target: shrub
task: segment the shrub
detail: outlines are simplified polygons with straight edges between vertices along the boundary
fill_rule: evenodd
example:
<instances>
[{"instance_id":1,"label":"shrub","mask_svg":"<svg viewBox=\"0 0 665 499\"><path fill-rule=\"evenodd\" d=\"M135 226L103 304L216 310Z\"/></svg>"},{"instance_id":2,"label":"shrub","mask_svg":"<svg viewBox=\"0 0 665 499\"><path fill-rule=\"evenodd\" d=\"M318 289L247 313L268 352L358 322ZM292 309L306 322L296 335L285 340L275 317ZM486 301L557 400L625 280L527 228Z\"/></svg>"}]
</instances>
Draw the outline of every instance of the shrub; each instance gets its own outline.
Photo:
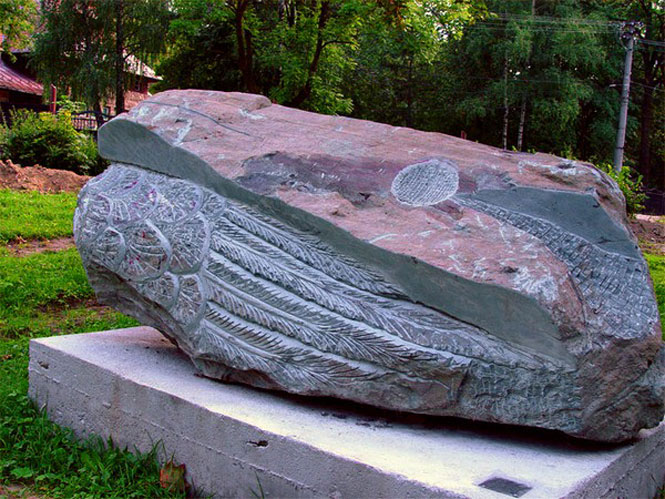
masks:
<instances>
[{"instance_id":1,"label":"shrub","mask_svg":"<svg viewBox=\"0 0 665 499\"><path fill-rule=\"evenodd\" d=\"M626 210L629 216L633 216L645 209L642 203L646 200L646 195L643 191L643 177L628 166L623 166L620 172L616 172L612 165L606 163L598 165L598 168L610 176L618 185L624 196L626 201Z\"/></svg>"},{"instance_id":2,"label":"shrub","mask_svg":"<svg viewBox=\"0 0 665 499\"><path fill-rule=\"evenodd\" d=\"M48 113L37 114L26 110L11 111L10 126L0 125L0 159L9 159L16 163L26 166L39 164L45 167L72 171L79 174L85 174L94 173L99 170L101 161L97 151L96 145L91 137L74 129L69 112L62 112L55 115Z\"/></svg>"}]
</instances>

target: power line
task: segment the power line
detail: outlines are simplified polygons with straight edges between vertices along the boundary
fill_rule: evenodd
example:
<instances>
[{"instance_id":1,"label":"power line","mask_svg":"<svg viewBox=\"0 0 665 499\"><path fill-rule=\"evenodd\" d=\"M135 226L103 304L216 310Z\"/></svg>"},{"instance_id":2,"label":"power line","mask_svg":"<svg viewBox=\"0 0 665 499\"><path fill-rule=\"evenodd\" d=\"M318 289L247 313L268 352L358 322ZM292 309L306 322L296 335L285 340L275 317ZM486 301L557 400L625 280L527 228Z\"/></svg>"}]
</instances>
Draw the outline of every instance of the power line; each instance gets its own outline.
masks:
<instances>
[{"instance_id":1,"label":"power line","mask_svg":"<svg viewBox=\"0 0 665 499\"><path fill-rule=\"evenodd\" d=\"M537 26L528 26L525 24L512 25L504 22L490 22L480 21L466 28L484 27L504 29L525 28L535 31L564 31L599 32L617 32L618 28L602 27L596 27L576 28L573 26L547 26L543 25Z\"/></svg>"},{"instance_id":2,"label":"power line","mask_svg":"<svg viewBox=\"0 0 665 499\"><path fill-rule=\"evenodd\" d=\"M531 25L527 20L522 21L515 21L514 23L518 25L527 26L535 30L562 31L599 31L616 32L621 25L617 24L579 25L579 29L575 29L575 23L561 24L553 24L551 25L543 24L535 26ZM491 19L487 20L482 20L468 26L465 29L480 27L493 27L506 29L512 27L510 24L508 19Z\"/></svg>"},{"instance_id":3,"label":"power line","mask_svg":"<svg viewBox=\"0 0 665 499\"><path fill-rule=\"evenodd\" d=\"M546 33L574 33L597 34L616 34L617 30L615 29L589 29L585 30L581 29L563 29L551 27L534 27L529 30L533 32ZM465 28L465 30L484 30L507 31L513 29L507 25L488 25L481 22Z\"/></svg>"},{"instance_id":4,"label":"power line","mask_svg":"<svg viewBox=\"0 0 665 499\"><path fill-rule=\"evenodd\" d=\"M641 44L643 44L660 47L665 47L665 42L663 41L658 41L646 39L638 38L636 41Z\"/></svg>"},{"instance_id":5,"label":"power line","mask_svg":"<svg viewBox=\"0 0 665 499\"><path fill-rule=\"evenodd\" d=\"M640 82L632 81L631 84L634 84L644 88L647 88L652 90L661 92L665 92L665 89L661 88L657 86L652 86L641 83Z\"/></svg>"},{"instance_id":6,"label":"power line","mask_svg":"<svg viewBox=\"0 0 665 499\"><path fill-rule=\"evenodd\" d=\"M665 47L662 47L646 46L644 47L636 47L636 51L637 50L645 52L650 52L665 53Z\"/></svg>"},{"instance_id":7,"label":"power line","mask_svg":"<svg viewBox=\"0 0 665 499\"><path fill-rule=\"evenodd\" d=\"M575 78L561 78L556 80L548 79L540 79L518 78L510 78L509 81L541 83L546 83L565 84L574 83L581 84L594 81L592 80L583 80ZM481 80L491 80L500 81L495 78L489 77L466 77L466 79Z\"/></svg>"},{"instance_id":8,"label":"power line","mask_svg":"<svg viewBox=\"0 0 665 499\"><path fill-rule=\"evenodd\" d=\"M502 14L497 14L497 18L507 20L519 21L526 23L562 24L567 24L572 23L576 24L597 25L603 25L607 26L614 25L621 25L622 21L600 20L577 18L566 18L546 16L533 16L513 14Z\"/></svg>"}]
</instances>

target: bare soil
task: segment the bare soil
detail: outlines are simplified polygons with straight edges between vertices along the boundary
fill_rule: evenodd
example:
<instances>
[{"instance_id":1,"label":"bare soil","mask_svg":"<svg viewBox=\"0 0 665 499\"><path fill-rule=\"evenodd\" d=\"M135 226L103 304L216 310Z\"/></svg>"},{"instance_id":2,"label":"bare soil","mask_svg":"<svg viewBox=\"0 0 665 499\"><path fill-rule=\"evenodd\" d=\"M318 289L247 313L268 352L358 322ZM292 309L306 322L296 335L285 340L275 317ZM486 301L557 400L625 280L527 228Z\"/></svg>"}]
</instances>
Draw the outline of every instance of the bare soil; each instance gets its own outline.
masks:
<instances>
[{"instance_id":1,"label":"bare soil","mask_svg":"<svg viewBox=\"0 0 665 499\"><path fill-rule=\"evenodd\" d=\"M36 495L31 489L21 484L11 484L7 485L0 485L0 497L10 499L46 499L47 496L40 495Z\"/></svg>"},{"instance_id":2,"label":"bare soil","mask_svg":"<svg viewBox=\"0 0 665 499\"><path fill-rule=\"evenodd\" d=\"M646 251L653 254L661 255L665 255L665 217L642 215L637 215L635 219L631 221L631 228L638 239L642 250Z\"/></svg>"},{"instance_id":3,"label":"bare soil","mask_svg":"<svg viewBox=\"0 0 665 499\"><path fill-rule=\"evenodd\" d=\"M73 299L62 302L52 303L38 307L38 310L49 317L48 325L54 335L67 332L63 328L63 321L67 310L78 308L83 308L92 313L97 319L102 319L116 311L113 308L105 305L99 304L94 297L86 299ZM65 323L68 331L72 326L77 327L81 325L91 317L88 315L75 318L72 322Z\"/></svg>"},{"instance_id":4,"label":"bare soil","mask_svg":"<svg viewBox=\"0 0 665 499\"><path fill-rule=\"evenodd\" d=\"M7 244L7 248L12 255L20 257L27 256L35 253L54 252L65 250L74 246L74 239L70 235L69 237L65 237L48 240L34 240L26 241L22 239L14 240Z\"/></svg>"},{"instance_id":5,"label":"bare soil","mask_svg":"<svg viewBox=\"0 0 665 499\"><path fill-rule=\"evenodd\" d=\"M81 188L91 177L79 175L68 171L46 168L39 165L24 167L15 164L9 160L5 161L0 161L0 189L27 190L34 190L45 193L70 192L78 192Z\"/></svg>"}]
</instances>

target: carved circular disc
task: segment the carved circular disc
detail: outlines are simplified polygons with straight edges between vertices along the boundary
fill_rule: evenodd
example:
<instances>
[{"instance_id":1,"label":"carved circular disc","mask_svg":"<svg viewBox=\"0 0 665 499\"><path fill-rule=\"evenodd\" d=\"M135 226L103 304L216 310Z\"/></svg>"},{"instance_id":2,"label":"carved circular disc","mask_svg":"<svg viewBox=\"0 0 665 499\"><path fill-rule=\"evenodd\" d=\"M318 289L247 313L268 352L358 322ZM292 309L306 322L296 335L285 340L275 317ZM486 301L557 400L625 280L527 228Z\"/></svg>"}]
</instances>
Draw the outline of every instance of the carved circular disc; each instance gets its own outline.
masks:
<instances>
[{"instance_id":1,"label":"carved circular disc","mask_svg":"<svg viewBox=\"0 0 665 499\"><path fill-rule=\"evenodd\" d=\"M459 184L458 170L453 162L444 160L433 159L428 161L407 166L397 174L393 181L391 189L394 196L402 203L414 206L427 206L436 204L449 198L457 192Z\"/></svg>"}]
</instances>

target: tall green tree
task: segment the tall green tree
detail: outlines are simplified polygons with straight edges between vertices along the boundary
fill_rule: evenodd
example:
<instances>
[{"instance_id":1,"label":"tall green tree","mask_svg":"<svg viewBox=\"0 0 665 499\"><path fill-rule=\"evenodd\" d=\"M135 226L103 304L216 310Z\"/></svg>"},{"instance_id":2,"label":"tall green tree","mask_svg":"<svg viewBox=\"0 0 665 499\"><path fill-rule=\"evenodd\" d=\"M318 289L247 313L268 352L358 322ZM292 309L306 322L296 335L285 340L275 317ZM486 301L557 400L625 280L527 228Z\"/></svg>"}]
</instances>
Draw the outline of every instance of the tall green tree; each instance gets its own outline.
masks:
<instances>
[{"instance_id":1,"label":"tall green tree","mask_svg":"<svg viewBox=\"0 0 665 499\"><path fill-rule=\"evenodd\" d=\"M207 0L175 0L174 5L175 16L170 23L168 31L167 53L160 60L156 70L164 79L153 87L160 90L174 88L196 88L226 91L245 90L242 75L237 62L235 34L232 11L224 0L211 1Z\"/></svg>"},{"instance_id":2,"label":"tall green tree","mask_svg":"<svg viewBox=\"0 0 665 499\"><path fill-rule=\"evenodd\" d=\"M354 106L353 115L361 118L429 130L440 130L440 116L449 113L448 105L438 102L447 78L441 72L441 62L447 44L461 35L463 27L485 14L485 2L437 0L424 2L406 1L400 3L398 10L393 2L386 2L367 19L359 36L359 48L355 54L353 71L345 77L344 90L351 96Z\"/></svg>"},{"instance_id":3,"label":"tall green tree","mask_svg":"<svg viewBox=\"0 0 665 499\"><path fill-rule=\"evenodd\" d=\"M41 12L44 29L36 37L33 58L40 78L46 83L69 89L75 98L85 101L97 111L101 111L101 102L110 95L115 95L115 114L123 112L125 107L124 96L129 82L125 75L131 57L148 63L165 48L165 34L171 15L168 0L43 0Z\"/></svg>"},{"instance_id":4,"label":"tall green tree","mask_svg":"<svg viewBox=\"0 0 665 499\"><path fill-rule=\"evenodd\" d=\"M580 155L584 138L577 132L581 128L594 135L597 148L587 148L583 156L604 151L611 156L613 136L606 124L613 121L618 104L611 86L619 75L621 58L614 25L583 12L576 0L549 1L537 0L533 2L490 2L491 16L467 29L461 39L450 43L444 71L452 82L446 88L455 104L453 113L458 119L457 126L468 131L470 138L510 148L533 148L563 154Z\"/></svg>"},{"instance_id":5,"label":"tall green tree","mask_svg":"<svg viewBox=\"0 0 665 499\"><path fill-rule=\"evenodd\" d=\"M16 49L26 48L28 46L38 18L36 3L32 0L0 0L0 52L6 51L11 48Z\"/></svg>"},{"instance_id":6,"label":"tall green tree","mask_svg":"<svg viewBox=\"0 0 665 499\"><path fill-rule=\"evenodd\" d=\"M328 113L351 112L352 100L342 92L343 79L354 64L353 54L358 50L358 39L373 11L381 7L380 3L361 0L268 0L259 2L248 0L176 0L174 4L176 19L171 23L170 36L172 47L159 66L160 73L165 78L160 88L170 88L206 85L207 88L232 89L265 94L280 103ZM399 5L394 5L394 16L400 11Z\"/></svg>"}]
</instances>

